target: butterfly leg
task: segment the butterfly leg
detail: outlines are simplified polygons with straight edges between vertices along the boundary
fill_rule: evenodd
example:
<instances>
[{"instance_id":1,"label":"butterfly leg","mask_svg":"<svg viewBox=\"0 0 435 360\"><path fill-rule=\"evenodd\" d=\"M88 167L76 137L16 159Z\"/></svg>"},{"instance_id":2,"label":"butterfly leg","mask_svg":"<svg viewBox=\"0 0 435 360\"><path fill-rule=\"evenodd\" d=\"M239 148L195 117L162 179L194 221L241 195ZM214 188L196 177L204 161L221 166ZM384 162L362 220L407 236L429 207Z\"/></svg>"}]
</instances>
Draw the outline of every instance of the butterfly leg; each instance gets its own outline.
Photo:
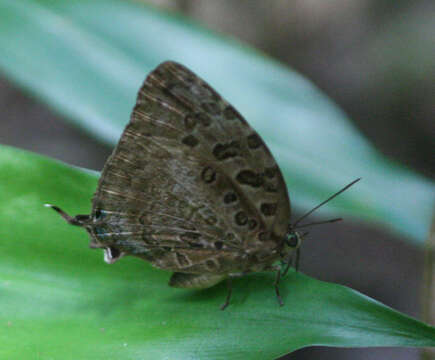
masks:
<instances>
[{"instance_id":1,"label":"butterfly leg","mask_svg":"<svg viewBox=\"0 0 435 360\"><path fill-rule=\"evenodd\" d=\"M228 291L227 296L225 302L220 308L221 310L225 310L225 308L229 305L232 293L232 281L230 277L227 279L227 283Z\"/></svg>"},{"instance_id":2,"label":"butterfly leg","mask_svg":"<svg viewBox=\"0 0 435 360\"><path fill-rule=\"evenodd\" d=\"M294 259L294 267L296 272L298 272L299 268L300 254L300 248L297 248L296 251Z\"/></svg>"},{"instance_id":3,"label":"butterfly leg","mask_svg":"<svg viewBox=\"0 0 435 360\"><path fill-rule=\"evenodd\" d=\"M282 269L278 268L276 274L276 276L274 284L276 294L277 298L278 301L280 306L283 306L284 304L280 295L279 286L278 286L280 281L281 275L281 270Z\"/></svg>"},{"instance_id":4,"label":"butterfly leg","mask_svg":"<svg viewBox=\"0 0 435 360\"><path fill-rule=\"evenodd\" d=\"M232 290L232 285L231 278L229 278L227 274L194 274L175 272L171 277L169 283L170 286L178 288L187 288L202 289L212 287L226 278L227 278L228 282L228 292L225 303L221 306L221 310L224 310L229 304L231 298Z\"/></svg>"},{"instance_id":5,"label":"butterfly leg","mask_svg":"<svg viewBox=\"0 0 435 360\"><path fill-rule=\"evenodd\" d=\"M293 256L291 257L289 257L286 262L284 260L282 263L283 266L285 263L285 268L282 274L283 277L286 276L289 270L290 266L293 262Z\"/></svg>"}]
</instances>

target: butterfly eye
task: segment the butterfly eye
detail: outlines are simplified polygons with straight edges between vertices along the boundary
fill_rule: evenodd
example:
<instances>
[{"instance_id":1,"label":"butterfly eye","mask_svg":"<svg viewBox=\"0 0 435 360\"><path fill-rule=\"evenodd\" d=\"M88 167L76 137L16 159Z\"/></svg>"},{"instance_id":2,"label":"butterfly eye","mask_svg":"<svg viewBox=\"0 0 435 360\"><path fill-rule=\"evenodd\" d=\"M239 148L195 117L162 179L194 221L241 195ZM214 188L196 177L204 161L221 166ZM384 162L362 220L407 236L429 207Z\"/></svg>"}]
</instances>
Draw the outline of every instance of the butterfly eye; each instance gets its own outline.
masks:
<instances>
[{"instance_id":1,"label":"butterfly eye","mask_svg":"<svg viewBox=\"0 0 435 360\"><path fill-rule=\"evenodd\" d=\"M300 239L297 233L290 233L286 235L286 243L289 247L296 248L300 245Z\"/></svg>"}]
</instances>

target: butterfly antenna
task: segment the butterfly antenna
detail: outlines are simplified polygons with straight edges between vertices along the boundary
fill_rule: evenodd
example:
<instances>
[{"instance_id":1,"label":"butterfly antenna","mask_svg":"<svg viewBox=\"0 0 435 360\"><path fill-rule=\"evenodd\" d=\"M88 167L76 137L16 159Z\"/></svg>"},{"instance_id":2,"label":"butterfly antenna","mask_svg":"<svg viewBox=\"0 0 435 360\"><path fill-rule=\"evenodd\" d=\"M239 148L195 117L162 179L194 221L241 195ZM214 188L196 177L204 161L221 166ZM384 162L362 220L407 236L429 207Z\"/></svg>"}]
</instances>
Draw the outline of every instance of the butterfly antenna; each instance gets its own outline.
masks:
<instances>
[{"instance_id":1,"label":"butterfly antenna","mask_svg":"<svg viewBox=\"0 0 435 360\"><path fill-rule=\"evenodd\" d=\"M353 181L337 192L321 203L309 211L298 219L292 226L294 229L297 225L297 224L307 217L312 213L325 204L346 190L360 180L361 180L361 178L357 178L357 179ZM332 219L332 220L336 221L340 221L338 220ZM328 221L326 222L330 222L332 221Z\"/></svg>"},{"instance_id":2,"label":"butterfly antenna","mask_svg":"<svg viewBox=\"0 0 435 360\"><path fill-rule=\"evenodd\" d=\"M314 222L309 223L300 225L296 227L298 229L310 226L322 224L331 223L343 220L342 218L333 218L335 219L326 220L322 221Z\"/></svg>"}]
</instances>

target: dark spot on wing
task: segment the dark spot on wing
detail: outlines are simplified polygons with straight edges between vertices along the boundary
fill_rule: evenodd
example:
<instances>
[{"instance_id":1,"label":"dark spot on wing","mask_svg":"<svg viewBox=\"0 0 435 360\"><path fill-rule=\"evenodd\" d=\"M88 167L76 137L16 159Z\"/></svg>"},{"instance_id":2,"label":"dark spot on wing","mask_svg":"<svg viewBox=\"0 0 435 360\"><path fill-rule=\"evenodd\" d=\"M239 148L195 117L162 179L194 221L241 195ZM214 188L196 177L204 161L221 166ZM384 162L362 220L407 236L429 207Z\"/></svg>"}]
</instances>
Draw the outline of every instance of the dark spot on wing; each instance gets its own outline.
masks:
<instances>
[{"instance_id":1,"label":"dark spot on wing","mask_svg":"<svg viewBox=\"0 0 435 360\"><path fill-rule=\"evenodd\" d=\"M214 244L215 248L218 250L222 249L223 245L223 242L219 241L216 241Z\"/></svg>"},{"instance_id":2,"label":"dark spot on wing","mask_svg":"<svg viewBox=\"0 0 435 360\"><path fill-rule=\"evenodd\" d=\"M191 147L195 147L199 142L197 138L196 137L192 135L188 135L182 139L182 143L186 145Z\"/></svg>"},{"instance_id":3,"label":"dark spot on wing","mask_svg":"<svg viewBox=\"0 0 435 360\"><path fill-rule=\"evenodd\" d=\"M238 182L244 185L249 185L253 187L260 187L263 183L264 181L262 176L250 170L241 170L243 171L239 172L236 178Z\"/></svg>"},{"instance_id":4,"label":"dark spot on wing","mask_svg":"<svg viewBox=\"0 0 435 360\"><path fill-rule=\"evenodd\" d=\"M224 113L224 117L228 120L233 120L237 118L238 116L238 114L236 110L230 105L228 105L224 110L223 115Z\"/></svg>"},{"instance_id":5,"label":"dark spot on wing","mask_svg":"<svg viewBox=\"0 0 435 360\"><path fill-rule=\"evenodd\" d=\"M251 149L255 149L259 148L262 144L262 141L258 134L254 133L250 135L247 138L248 147Z\"/></svg>"},{"instance_id":6,"label":"dark spot on wing","mask_svg":"<svg viewBox=\"0 0 435 360\"><path fill-rule=\"evenodd\" d=\"M218 144L214 147L213 151L213 155L219 160L223 160L234 157L239 155L240 147L240 143L237 141L231 141L231 142L224 144Z\"/></svg>"},{"instance_id":7,"label":"dark spot on wing","mask_svg":"<svg viewBox=\"0 0 435 360\"><path fill-rule=\"evenodd\" d=\"M277 208L277 204L273 203L263 203L260 208L261 212L266 216L271 216L275 215Z\"/></svg>"},{"instance_id":8,"label":"dark spot on wing","mask_svg":"<svg viewBox=\"0 0 435 360\"><path fill-rule=\"evenodd\" d=\"M242 226L247 224L248 218L245 212L241 211L235 215L235 221L237 225Z\"/></svg>"},{"instance_id":9,"label":"dark spot on wing","mask_svg":"<svg viewBox=\"0 0 435 360\"><path fill-rule=\"evenodd\" d=\"M224 199L224 203L228 204L233 202L237 201L237 196L234 192L230 192L226 194L225 193Z\"/></svg>"},{"instance_id":10,"label":"dark spot on wing","mask_svg":"<svg viewBox=\"0 0 435 360\"><path fill-rule=\"evenodd\" d=\"M207 167L203 169L201 176L204 182L208 183L212 183L216 178L216 173L214 169L210 167Z\"/></svg>"}]
</instances>

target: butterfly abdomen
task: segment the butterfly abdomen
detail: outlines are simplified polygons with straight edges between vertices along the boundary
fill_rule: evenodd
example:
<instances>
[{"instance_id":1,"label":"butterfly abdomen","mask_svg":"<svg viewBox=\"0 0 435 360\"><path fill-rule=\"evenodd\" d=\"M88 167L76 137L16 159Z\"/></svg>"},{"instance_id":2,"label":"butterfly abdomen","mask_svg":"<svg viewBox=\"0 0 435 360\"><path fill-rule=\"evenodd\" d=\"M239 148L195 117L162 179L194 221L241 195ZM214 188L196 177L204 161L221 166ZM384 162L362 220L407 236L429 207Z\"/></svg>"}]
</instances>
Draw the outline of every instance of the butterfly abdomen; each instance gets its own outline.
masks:
<instances>
[{"instance_id":1,"label":"butterfly abdomen","mask_svg":"<svg viewBox=\"0 0 435 360\"><path fill-rule=\"evenodd\" d=\"M211 287L224 280L228 276L225 274L189 274L176 272L171 276L169 283L170 286L180 288L191 288L202 289Z\"/></svg>"}]
</instances>

